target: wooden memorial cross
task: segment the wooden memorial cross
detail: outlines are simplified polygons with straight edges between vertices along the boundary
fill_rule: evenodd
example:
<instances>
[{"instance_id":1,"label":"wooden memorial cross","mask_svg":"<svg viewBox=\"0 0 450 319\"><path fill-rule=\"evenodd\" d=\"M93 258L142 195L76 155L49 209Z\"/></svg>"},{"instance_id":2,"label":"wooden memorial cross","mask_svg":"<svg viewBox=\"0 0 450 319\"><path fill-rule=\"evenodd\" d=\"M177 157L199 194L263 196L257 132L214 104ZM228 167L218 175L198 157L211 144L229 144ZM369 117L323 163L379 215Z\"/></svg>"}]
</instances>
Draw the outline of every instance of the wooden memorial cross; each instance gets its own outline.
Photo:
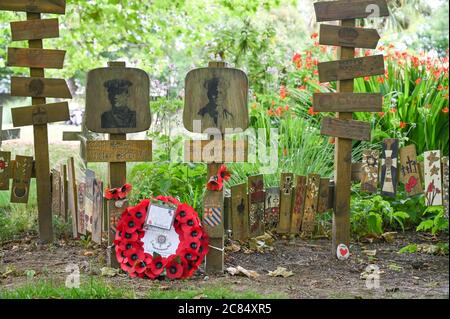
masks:
<instances>
[{"instance_id":1,"label":"wooden memorial cross","mask_svg":"<svg viewBox=\"0 0 450 319\"><path fill-rule=\"evenodd\" d=\"M149 130L151 123L151 117L149 105L149 98L150 82L147 73L139 69L126 67L125 62L109 62L107 68L98 68L90 71L87 77L85 122L87 129L93 132L109 134L109 140L95 141L96 140L86 141L86 162L108 162L108 187L115 188L123 186L126 182L126 162L143 162L152 160L152 140L126 140L126 134ZM126 207L116 207L114 201L109 201L108 206L109 229L108 236L108 262L110 266L118 267L114 249L112 245L115 238L115 227L121 214Z\"/></svg>"},{"instance_id":2,"label":"wooden memorial cross","mask_svg":"<svg viewBox=\"0 0 450 319\"><path fill-rule=\"evenodd\" d=\"M61 79L45 79L44 68L62 69L66 51L43 49L43 39L59 37L58 19L41 19L41 13L65 14L66 0L38 1L1 0L0 5L0 10L22 11L27 13L27 21L11 22L12 41L28 41L28 48L8 48L8 58L7 65L14 67L30 67L30 77L26 78L11 77L11 96L30 96L32 100L32 106L12 109L12 118L14 127L33 125L34 131L35 161L37 188L39 235L42 242L53 242L52 220L51 189L48 142L48 132L47 123L69 120L69 110L67 102L46 104L46 97L69 98L71 97L65 81Z\"/></svg>"},{"instance_id":3,"label":"wooden memorial cross","mask_svg":"<svg viewBox=\"0 0 450 319\"><path fill-rule=\"evenodd\" d=\"M314 5L317 22L341 20L340 26L321 25L319 44L339 46L338 55L340 60L318 64L320 82L338 81L337 93L315 94L313 104L316 111L323 112L336 112L336 118L325 118L322 125L321 133L336 137L335 152L335 182L332 253L336 257L336 248L341 243L349 245L350 237L350 205L352 165L351 160L352 140L370 140L370 123L361 122L352 120L352 112L376 112L382 109L382 94L375 94L353 93L354 87L354 78L384 74L384 59L382 55L359 58L354 57L356 47L375 49L380 37L376 30L370 29L356 28L356 19L389 16L386 0L341 0L337 1L316 2Z\"/></svg>"},{"instance_id":4,"label":"wooden memorial cross","mask_svg":"<svg viewBox=\"0 0 450 319\"><path fill-rule=\"evenodd\" d=\"M210 62L208 68L201 68L190 71L186 76L185 89L185 105L183 115L183 121L185 128L189 131L197 133L206 133L214 138L213 140L195 141L187 140L185 146L185 162L208 162L207 175L207 181L212 176L217 174L222 163L229 162L245 162L247 154L247 142L243 140L237 141L223 139L223 134L241 132L248 128L249 122L247 103L248 89L248 80L246 75L242 70L227 68L225 62ZM203 224L210 237L210 248L206 258L206 273L219 273L224 271L224 225L223 221L224 201L223 191L213 191L207 190L203 200ZM238 191L245 192L245 186ZM232 214L237 208L231 207ZM248 206L243 208L248 211ZM241 210L244 217L245 212Z\"/></svg>"},{"instance_id":5,"label":"wooden memorial cross","mask_svg":"<svg viewBox=\"0 0 450 319\"><path fill-rule=\"evenodd\" d=\"M0 106L0 148L2 145L2 141L9 140L20 139L20 129L14 129L2 130L2 128L3 106Z\"/></svg>"}]
</instances>

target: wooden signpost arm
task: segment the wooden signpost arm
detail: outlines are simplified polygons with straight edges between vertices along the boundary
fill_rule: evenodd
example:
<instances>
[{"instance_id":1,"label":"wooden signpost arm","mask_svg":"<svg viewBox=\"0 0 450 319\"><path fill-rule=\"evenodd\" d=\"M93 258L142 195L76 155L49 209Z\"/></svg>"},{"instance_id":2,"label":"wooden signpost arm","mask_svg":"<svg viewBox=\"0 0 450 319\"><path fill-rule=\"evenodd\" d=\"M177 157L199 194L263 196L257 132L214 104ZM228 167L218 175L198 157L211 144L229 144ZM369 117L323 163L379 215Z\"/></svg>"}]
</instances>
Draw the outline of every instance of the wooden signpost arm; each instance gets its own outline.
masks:
<instances>
[{"instance_id":1,"label":"wooden signpost arm","mask_svg":"<svg viewBox=\"0 0 450 319\"><path fill-rule=\"evenodd\" d=\"M47 124L43 124L39 125L33 125L34 134L36 177L37 193L38 215L39 232L41 241L48 243L53 241L52 215L51 206L51 189L48 140L48 131ZM45 76L43 68L30 68L30 77L43 77ZM43 44L42 39L37 39L35 40L28 40L29 48L36 48L43 49ZM46 103L46 99L43 97L32 97L32 105L40 105ZM27 13L27 20L35 20L40 19L40 13Z\"/></svg>"},{"instance_id":2,"label":"wooden signpost arm","mask_svg":"<svg viewBox=\"0 0 450 319\"><path fill-rule=\"evenodd\" d=\"M334 256L337 246L342 243L348 246L350 239L350 209L351 187L351 183L352 163L351 159L352 149L352 139L336 138L335 151L335 170L334 174L335 178L335 190L334 201L335 205L334 210L332 231L333 235L332 252ZM350 80L342 80L337 82L337 91L342 93L353 92L354 86L354 79ZM338 47L338 59L350 59L354 58L355 48L351 47ZM340 119L351 120L353 117L351 112L338 112L336 116ZM342 20L341 26L346 27L355 27L355 19L349 20Z\"/></svg>"}]
</instances>

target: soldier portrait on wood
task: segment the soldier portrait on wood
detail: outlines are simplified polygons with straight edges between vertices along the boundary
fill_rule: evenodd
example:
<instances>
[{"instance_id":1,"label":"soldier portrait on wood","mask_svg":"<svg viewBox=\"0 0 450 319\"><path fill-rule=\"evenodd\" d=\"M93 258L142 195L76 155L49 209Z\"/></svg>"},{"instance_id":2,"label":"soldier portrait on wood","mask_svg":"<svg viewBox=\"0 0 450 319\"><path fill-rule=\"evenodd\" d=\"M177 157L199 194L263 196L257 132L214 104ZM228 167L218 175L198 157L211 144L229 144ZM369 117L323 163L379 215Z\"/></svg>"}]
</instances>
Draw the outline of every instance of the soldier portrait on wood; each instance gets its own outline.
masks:
<instances>
[{"instance_id":1,"label":"soldier portrait on wood","mask_svg":"<svg viewBox=\"0 0 450 319\"><path fill-rule=\"evenodd\" d=\"M129 87L133 85L131 82L125 79L115 79L104 82L104 86L108 92L108 98L111 105L111 109L103 113L101 117L101 128L121 128L136 127L136 111L131 110L128 105L130 96Z\"/></svg>"}]
</instances>

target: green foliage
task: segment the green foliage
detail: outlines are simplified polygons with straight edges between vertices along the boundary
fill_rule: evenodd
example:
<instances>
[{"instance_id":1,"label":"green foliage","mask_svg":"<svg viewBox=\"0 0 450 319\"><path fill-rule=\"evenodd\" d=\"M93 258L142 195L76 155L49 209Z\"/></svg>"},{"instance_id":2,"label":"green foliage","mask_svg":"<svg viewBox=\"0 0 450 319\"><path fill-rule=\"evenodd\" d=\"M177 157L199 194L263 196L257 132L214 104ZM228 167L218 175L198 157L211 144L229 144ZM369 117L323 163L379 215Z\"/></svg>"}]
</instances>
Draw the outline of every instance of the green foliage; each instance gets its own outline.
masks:
<instances>
[{"instance_id":1,"label":"green foliage","mask_svg":"<svg viewBox=\"0 0 450 319\"><path fill-rule=\"evenodd\" d=\"M416 230L419 231L431 232L434 235L440 232L444 231L448 232L449 227L449 223L448 219L444 216L444 210L442 206L432 206L434 207L429 207L424 211L423 216L423 221L417 226Z\"/></svg>"}]
</instances>

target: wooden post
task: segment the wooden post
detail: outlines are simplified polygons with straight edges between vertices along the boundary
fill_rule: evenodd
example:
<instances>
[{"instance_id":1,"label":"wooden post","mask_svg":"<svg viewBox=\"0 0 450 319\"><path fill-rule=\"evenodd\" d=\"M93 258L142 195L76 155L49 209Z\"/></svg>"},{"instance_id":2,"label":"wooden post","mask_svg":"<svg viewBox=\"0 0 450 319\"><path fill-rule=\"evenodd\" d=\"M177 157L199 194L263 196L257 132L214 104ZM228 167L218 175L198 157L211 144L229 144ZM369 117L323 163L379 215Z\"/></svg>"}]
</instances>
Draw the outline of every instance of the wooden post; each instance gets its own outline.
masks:
<instances>
[{"instance_id":1,"label":"wooden post","mask_svg":"<svg viewBox=\"0 0 450 319\"><path fill-rule=\"evenodd\" d=\"M50 13L65 14L65 0L58 0L50 2L46 1L31 4L24 1L5 0L0 3L0 10L25 11L27 15L27 21L11 23L12 41L27 40L29 48L8 48L8 66L25 67L30 67L30 78L20 79L12 78L11 85L11 96L32 96L32 106L12 109L13 126L20 126L33 125L34 137L38 214L39 234L41 242L48 243L53 241L51 191L51 186L49 160L48 133L47 123L68 120L68 103L57 103L46 105L46 97L58 97L53 95L54 90L47 90L47 86L52 86L56 83L60 88L66 86L65 81L57 80L52 82L45 79L44 68L62 68L65 55L65 51L57 50L44 50L42 39L54 37L59 35L58 25L55 21L41 20L41 13ZM66 89L63 97L68 97Z\"/></svg>"},{"instance_id":2,"label":"wooden post","mask_svg":"<svg viewBox=\"0 0 450 319\"><path fill-rule=\"evenodd\" d=\"M340 0L316 2L314 5L317 22L340 20L340 27L321 25L319 44L338 46L338 61L319 63L319 82L337 81L337 93L321 94L315 94L313 105L321 112L337 112L335 119L325 118L321 130L322 135L336 136L334 178L335 185L334 192L334 208L332 234L332 253L335 257L337 246L341 244L349 245L350 237L350 209L352 170L352 139L365 140L370 140L370 124L353 120L352 112L359 111L380 111L382 98L379 94L354 94L354 78L384 74L384 59L381 55L359 58L355 58L355 47L375 48L379 39L377 32L372 29L355 28L357 19L371 17L374 12L380 17L389 15L388 7L385 0L355 1Z\"/></svg>"}]
</instances>

